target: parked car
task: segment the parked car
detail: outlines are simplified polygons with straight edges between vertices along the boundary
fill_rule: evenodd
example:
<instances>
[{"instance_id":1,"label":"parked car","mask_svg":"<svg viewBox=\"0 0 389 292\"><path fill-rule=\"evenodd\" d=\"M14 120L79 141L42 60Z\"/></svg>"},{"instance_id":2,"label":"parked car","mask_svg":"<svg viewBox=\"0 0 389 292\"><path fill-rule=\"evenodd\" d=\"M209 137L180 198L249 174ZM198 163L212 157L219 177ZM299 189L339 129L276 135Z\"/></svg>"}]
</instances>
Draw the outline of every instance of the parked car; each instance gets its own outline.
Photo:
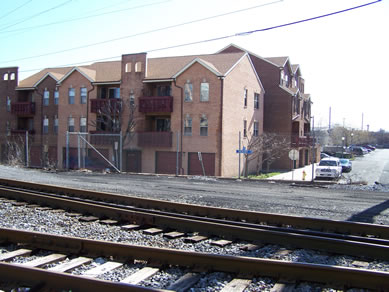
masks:
<instances>
[{"instance_id":1,"label":"parked car","mask_svg":"<svg viewBox=\"0 0 389 292\"><path fill-rule=\"evenodd\" d=\"M342 172L347 173L351 171L352 169L352 164L350 160L348 159L340 159L340 163L342 168Z\"/></svg>"},{"instance_id":2,"label":"parked car","mask_svg":"<svg viewBox=\"0 0 389 292\"><path fill-rule=\"evenodd\" d=\"M331 156L326 153L322 152L320 156L322 158L320 159L326 158L330 158Z\"/></svg>"},{"instance_id":3,"label":"parked car","mask_svg":"<svg viewBox=\"0 0 389 292\"><path fill-rule=\"evenodd\" d=\"M340 159L335 157L332 157L328 158L323 158L320 162L316 168L316 179L323 178L330 178L335 179L340 177L342 173L342 167L340 164Z\"/></svg>"},{"instance_id":4,"label":"parked car","mask_svg":"<svg viewBox=\"0 0 389 292\"><path fill-rule=\"evenodd\" d=\"M363 156L364 155L368 153L368 151L364 148L360 146L350 146L349 148L351 152L355 155Z\"/></svg>"}]
</instances>

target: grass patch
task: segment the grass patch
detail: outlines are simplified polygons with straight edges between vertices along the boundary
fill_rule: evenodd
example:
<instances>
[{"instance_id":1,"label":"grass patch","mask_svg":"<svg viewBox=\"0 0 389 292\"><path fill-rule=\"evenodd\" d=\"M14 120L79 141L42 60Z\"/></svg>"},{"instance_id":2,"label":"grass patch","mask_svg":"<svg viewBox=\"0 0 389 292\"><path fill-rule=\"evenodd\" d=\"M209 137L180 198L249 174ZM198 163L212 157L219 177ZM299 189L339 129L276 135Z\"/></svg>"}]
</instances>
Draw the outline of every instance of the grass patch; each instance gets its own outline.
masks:
<instances>
[{"instance_id":1,"label":"grass patch","mask_svg":"<svg viewBox=\"0 0 389 292\"><path fill-rule=\"evenodd\" d=\"M249 175L248 178L251 179L266 179L280 174L280 172L271 172L269 173L265 173L257 175Z\"/></svg>"}]
</instances>

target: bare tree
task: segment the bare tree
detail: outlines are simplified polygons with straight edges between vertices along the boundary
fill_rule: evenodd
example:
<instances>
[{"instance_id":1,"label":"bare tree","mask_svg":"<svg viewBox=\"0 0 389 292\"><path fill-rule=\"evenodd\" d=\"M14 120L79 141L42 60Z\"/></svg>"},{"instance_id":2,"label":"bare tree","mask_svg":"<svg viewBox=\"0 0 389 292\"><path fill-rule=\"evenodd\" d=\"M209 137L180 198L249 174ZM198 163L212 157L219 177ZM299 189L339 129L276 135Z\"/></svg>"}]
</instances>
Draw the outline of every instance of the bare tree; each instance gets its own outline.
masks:
<instances>
[{"instance_id":1,"label":"bare tree","mask_svg":"<svg viewBox=\"0 0 389 292\"><path fill-rule=\"evenodd\" d=\"M247 148L252 151L252 154L245 154L246 166L246 174L247 176L248 165L250 161L256 161L256 174L261 173L264 164L266 163L266 172L269 172L271 166L276 160L280 158L291 149L291 143L288 137L273 133L263 133L257 136L252 136L248 138L248 144Z\"/></svg>"}]
</instances>

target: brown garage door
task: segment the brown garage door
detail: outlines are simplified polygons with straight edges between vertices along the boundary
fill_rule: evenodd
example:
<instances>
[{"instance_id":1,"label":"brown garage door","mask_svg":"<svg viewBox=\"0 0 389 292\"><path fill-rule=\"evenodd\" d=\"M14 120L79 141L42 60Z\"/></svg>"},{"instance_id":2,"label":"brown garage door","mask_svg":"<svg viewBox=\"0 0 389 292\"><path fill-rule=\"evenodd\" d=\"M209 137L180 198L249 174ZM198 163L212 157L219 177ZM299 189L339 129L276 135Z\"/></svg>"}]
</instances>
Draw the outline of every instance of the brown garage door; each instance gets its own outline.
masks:
<instances>
[{"instance_id":1,"label":"brown garage door","mask_svg":"<svg viewBox=\"0 0 389 292\"><path fill-rule=\"evenodd\" d=\"M127 172L141 172L141 151L137 150L128 150L130 151L126 151L126 161L125 159L126 164L126 168L125 168Z\"/></svg>"},{"instance_id":2,"label":"brown garage door","mask_svg":"<svg viewBox=\"0 0 389 292\"><path fill-rule=\"evenodd\" d=\"M176 159L177 153L175 152L161 151L157 151L156 154L156 173L165 174L176 174Z\"/></svg>"},{"instance_id":3,"label":"brown garage door","mask_svg":"<svg viewBox=\"0 0 389 292\"><path fill-rule=\"evenodd\" d=\"M41 167L42 165L42 150L41 146L31 146L30 151L30 160L29 162L31 167Z\"/></svg>"},{"instance_id":4,"label":"brown garage door","mask_svg":"<svg viewBox=\"0 0 389 292\"><path fill-rule=\"evenodd\" d=\"M203 175L203 172L201 164L199 160L198 153L196 152L191 152L193 153L189 153L188 162L188 174L191 175ZM203 163L206 177L207 176L215 176L215 153L201 153Z\"/></svg>"}]
</instances>

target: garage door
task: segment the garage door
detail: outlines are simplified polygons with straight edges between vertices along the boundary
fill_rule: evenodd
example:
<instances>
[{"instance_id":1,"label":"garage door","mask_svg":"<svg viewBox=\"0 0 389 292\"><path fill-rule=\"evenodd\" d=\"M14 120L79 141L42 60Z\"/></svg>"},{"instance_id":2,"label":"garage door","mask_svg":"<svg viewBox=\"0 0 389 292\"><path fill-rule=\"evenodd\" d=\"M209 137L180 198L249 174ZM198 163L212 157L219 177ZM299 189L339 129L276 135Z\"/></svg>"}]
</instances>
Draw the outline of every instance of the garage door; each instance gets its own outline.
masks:
<instances>
[{"instance_id":1,"label":"garage door","mask_svg":"<svg viewBox=\"0 0 389 292\"><path fill-rule=\"evenodd\" d=\"M42 165L42 150L41 146L31 146L30 151L30 158L29 156L30 161L29 162L31 167L41 167Z\"/></svg>"},{"instance_id":2,"label":"garage door","mask_svg":"<svg viewBox=\"0 0 389 292\"><path fill-rule=\"evenodd\" d=\"M193 153L189 153L188 162L188 174L191 175L203 175L203 172L201 164L197 152L191 152ZM207 176L215 176L215 153L201 153L202 160L204 167L206 177Z\"/></svg>"},{"instance_id":3,"label":"garage door","mask_svg":"<svg viewBox=\"0 0 389 292\"><path fill-rule=\"evenodd\" d=\"M126 165L125 163L126 168L125 168L127 172L141 172L141 151L137 150L128 150L130 151L126 151Z\"/></svg>"},{"instance_id":4,"label":"garage door","mask_svg":"<svg viewBox=\"0 0 389 292\"><path fill-rule=\"evenodd\" d=\"M175 152L161 151L157 151L156 154L156 173L163 174L176 174L176 159L177 153Z\"/></svg>"}]
</instances>

